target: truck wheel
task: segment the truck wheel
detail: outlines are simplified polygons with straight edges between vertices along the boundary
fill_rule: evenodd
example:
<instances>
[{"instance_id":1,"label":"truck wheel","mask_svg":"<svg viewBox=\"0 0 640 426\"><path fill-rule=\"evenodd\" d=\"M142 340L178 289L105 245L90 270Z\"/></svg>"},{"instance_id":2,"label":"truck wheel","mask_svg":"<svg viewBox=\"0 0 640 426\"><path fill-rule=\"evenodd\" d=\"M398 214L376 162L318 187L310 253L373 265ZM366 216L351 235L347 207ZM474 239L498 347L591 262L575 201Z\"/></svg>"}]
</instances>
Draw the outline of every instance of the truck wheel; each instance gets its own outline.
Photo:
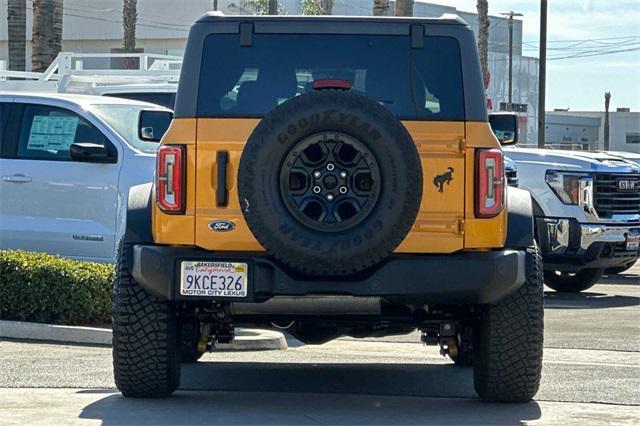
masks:
<instances>
[{"instance_id":1,"label":"truck wheel","mask_svg":"<svg viewBox=\"0 0 640 426\"><path fill-rule=\"evenodd\" d=\"M113 289L113 359L115 382L117 387L125 397L166 397L173 393L180 383L180 367L177 342L175 306L146 292L131 276L127 262L125 248L120 246Z\"/></svg>"},{"instance_id":2,"label":"truck wheel","mask_svg":"<svg viewBox=\"0 0 640 426\"><path fill-rule=\"evenodd\" d=\"M636 262L635 260L619 267L609 268L605 269L605 274L612 275L614 275L622 273L628 270L633 267Z\"/></svg>"},{"instance_id":3,"label":"truck wheel","mask_svg":"<svg viewBox=\"0 0 640 426\"><path fill-rule=\"evenodd\" d=\"M204 354L199 351L198 346L200 339L200 323L196 321L186 321L180 324L180 336L179 340L180 344L180 359L182 363L196 363Z\"/></svg>"},{"instance_id":4,"label":"truck wheel","mask_svg":"<svg viewBox=\"0 0 640 426\"><path fill-rule=\"evenodd\" d=\"M474 334L474 342L473 365L475 390L484 401L493 402L525 402L531 400L538 390L541 376L543 345L543 300L542 261L538 250L535 246L527 250L529 267L526 283L517 291L497 303L484 306L481 313L481 317Z\"/></svg>"},{"instance_id":5,"label":"truck wheel","mask_svg":"<svg viewBox=\"0 0 640 426\"><path fill-rule=\"evenodd\" d=\"M545 271L544 280L547 286L558 292L576 293L590 288L598 282L604 273L605 269L597 269L587 268L575 273L571 273L558 271Z\"/></svg>"}]
</instances>

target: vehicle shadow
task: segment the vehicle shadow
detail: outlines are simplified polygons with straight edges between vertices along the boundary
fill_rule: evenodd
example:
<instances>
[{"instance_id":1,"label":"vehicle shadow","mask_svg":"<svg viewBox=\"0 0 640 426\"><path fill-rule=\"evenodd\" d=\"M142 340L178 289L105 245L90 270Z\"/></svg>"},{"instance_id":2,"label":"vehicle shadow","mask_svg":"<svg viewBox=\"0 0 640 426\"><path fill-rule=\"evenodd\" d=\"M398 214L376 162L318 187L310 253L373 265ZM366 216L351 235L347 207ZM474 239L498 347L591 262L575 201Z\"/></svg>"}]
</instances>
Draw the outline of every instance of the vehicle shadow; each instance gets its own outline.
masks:
<instances>
[{"instance_id":1,"label":"vehicle shadow","mask_svg":"<svg viewBox=\"0 0 640 426\"><path fill-rule=\"evenodd\" d=\"M542 417L538 403L518 404L484 404L476 397L473 390L471 369L446 365L400 364L316 364L294 363L236 363L204 362L183 367L183 386L172 398L139 400L122 398L120 394L106 396L84 407L80 419L100 419L103 425L124 424L282 424L362 424L370 425L395 424L520 424L524 421L534 421Z\"/></svg>"},{"instance_id":2,"label":"vehicle shadow","mask_svg":"<svg viewBox=\"0 0 640 426\"><path fill-rule=\"evenodd\" d=\"M579 293L560 293L553 291L545 291L545 296L544 305L545 309L602 309L619 307L640 306L640 297L633 296L615 295L587 291Z\"/></svg>"},{"instance_id":3,"label":"vehicle shadow","mask_svg":"<svg viewBox=\"0 0 640 426\"><path fill-rule=\"evenodd\" d=\"M604 274L599 283L599 284L612 285L640 285L640 275L636 273L632 273L627 271L619 274Z\"/></svg>"}]
</instances>

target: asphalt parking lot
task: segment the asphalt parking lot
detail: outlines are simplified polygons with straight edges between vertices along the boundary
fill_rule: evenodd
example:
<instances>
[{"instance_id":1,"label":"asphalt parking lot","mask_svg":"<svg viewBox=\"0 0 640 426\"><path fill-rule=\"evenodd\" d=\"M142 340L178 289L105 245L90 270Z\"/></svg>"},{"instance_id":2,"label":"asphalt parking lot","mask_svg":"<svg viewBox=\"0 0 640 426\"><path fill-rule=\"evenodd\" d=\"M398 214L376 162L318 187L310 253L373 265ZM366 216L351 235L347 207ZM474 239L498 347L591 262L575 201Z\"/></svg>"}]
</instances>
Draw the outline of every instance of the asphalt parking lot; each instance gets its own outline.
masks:
<instances>
[{"instance_id":1,"label":"asphalt parking lot","mask_svg":"<svg viewBox=\"0 0 640 426\"><path fill-rule=\"evenodd\" d=\"M484 404L477 400L473 390L471 369L456 367L431 347L425 348L419 342L418 334L363 341L345 338L320 346L291 345L289 350L244 353L230 352L207 354L199 364L184 367L181 390L170 400L125 400L115 391L112 377L110 348L74 346L8 341L0 342L0 424L11 424L311 424L640 424L640 266L639 262L633 269L619 276L607 276L589 292L573 295L561 295L550 290L546 292L545 354L542 385L535 401L528 404Z\"/></svg>"}]
</instances>

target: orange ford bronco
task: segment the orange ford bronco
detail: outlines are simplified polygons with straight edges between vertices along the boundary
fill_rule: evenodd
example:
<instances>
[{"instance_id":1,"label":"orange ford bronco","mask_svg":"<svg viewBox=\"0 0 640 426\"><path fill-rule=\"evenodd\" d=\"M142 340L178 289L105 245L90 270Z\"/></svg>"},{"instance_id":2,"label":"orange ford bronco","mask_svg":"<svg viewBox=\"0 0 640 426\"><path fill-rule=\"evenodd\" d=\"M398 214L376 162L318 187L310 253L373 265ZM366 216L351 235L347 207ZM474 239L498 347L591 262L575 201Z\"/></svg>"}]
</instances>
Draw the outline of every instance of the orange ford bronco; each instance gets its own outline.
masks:
<instances>
[{"instance_id":1,"label":"orange ford bronco","mask_svg":"<svg viewBox=\"0 0 640 426\"><path fill-rule=\"evenodd\" d=\"M116 384L126 397L169 396L179 385L180 363L193 362L218 343L233 341L235 325L278 326L305 343L319 344L341 336L367 337L409 333L418 328L424 343L436 345L457 364L473 366L475 390L486 401L527 401L535 395L540 381L543 329L543 301L540 260L533 238L530 194L505 185L502 151L488 124L481 73L473 33L460 18L228 17L211 14L198 19L189 36L172 123L159 148L154 184L136 187L130 193L114 288L114 363Z\"/></svg>"}]
</instances>

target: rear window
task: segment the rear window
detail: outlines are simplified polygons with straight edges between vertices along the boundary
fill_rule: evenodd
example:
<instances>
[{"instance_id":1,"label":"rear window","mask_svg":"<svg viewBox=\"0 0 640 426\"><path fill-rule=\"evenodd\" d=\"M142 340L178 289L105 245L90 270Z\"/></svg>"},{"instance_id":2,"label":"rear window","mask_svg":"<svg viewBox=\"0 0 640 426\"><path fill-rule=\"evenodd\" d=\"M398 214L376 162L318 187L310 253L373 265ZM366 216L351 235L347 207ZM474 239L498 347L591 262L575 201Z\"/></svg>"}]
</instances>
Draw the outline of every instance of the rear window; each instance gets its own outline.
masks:
<instances>
[{"instance_id":1,"label":"rear window","mask_svg":"<svg viewBox=\"0 0 640 426\"><path fill-rule=\"evenodd\" d=\"M197 115L201 117L260 117L288 99L311 91L315 80L334 79L349 81L352 91L374 99L401 119L464 120L464 106L460 51L457 40L450 37L426 37L423 49L411 49L409 37L382 35L291 35L255 34L252 47L240 47L239 34L212 34L205 39L200 76Z\"/></svg>"}]
</instances>

